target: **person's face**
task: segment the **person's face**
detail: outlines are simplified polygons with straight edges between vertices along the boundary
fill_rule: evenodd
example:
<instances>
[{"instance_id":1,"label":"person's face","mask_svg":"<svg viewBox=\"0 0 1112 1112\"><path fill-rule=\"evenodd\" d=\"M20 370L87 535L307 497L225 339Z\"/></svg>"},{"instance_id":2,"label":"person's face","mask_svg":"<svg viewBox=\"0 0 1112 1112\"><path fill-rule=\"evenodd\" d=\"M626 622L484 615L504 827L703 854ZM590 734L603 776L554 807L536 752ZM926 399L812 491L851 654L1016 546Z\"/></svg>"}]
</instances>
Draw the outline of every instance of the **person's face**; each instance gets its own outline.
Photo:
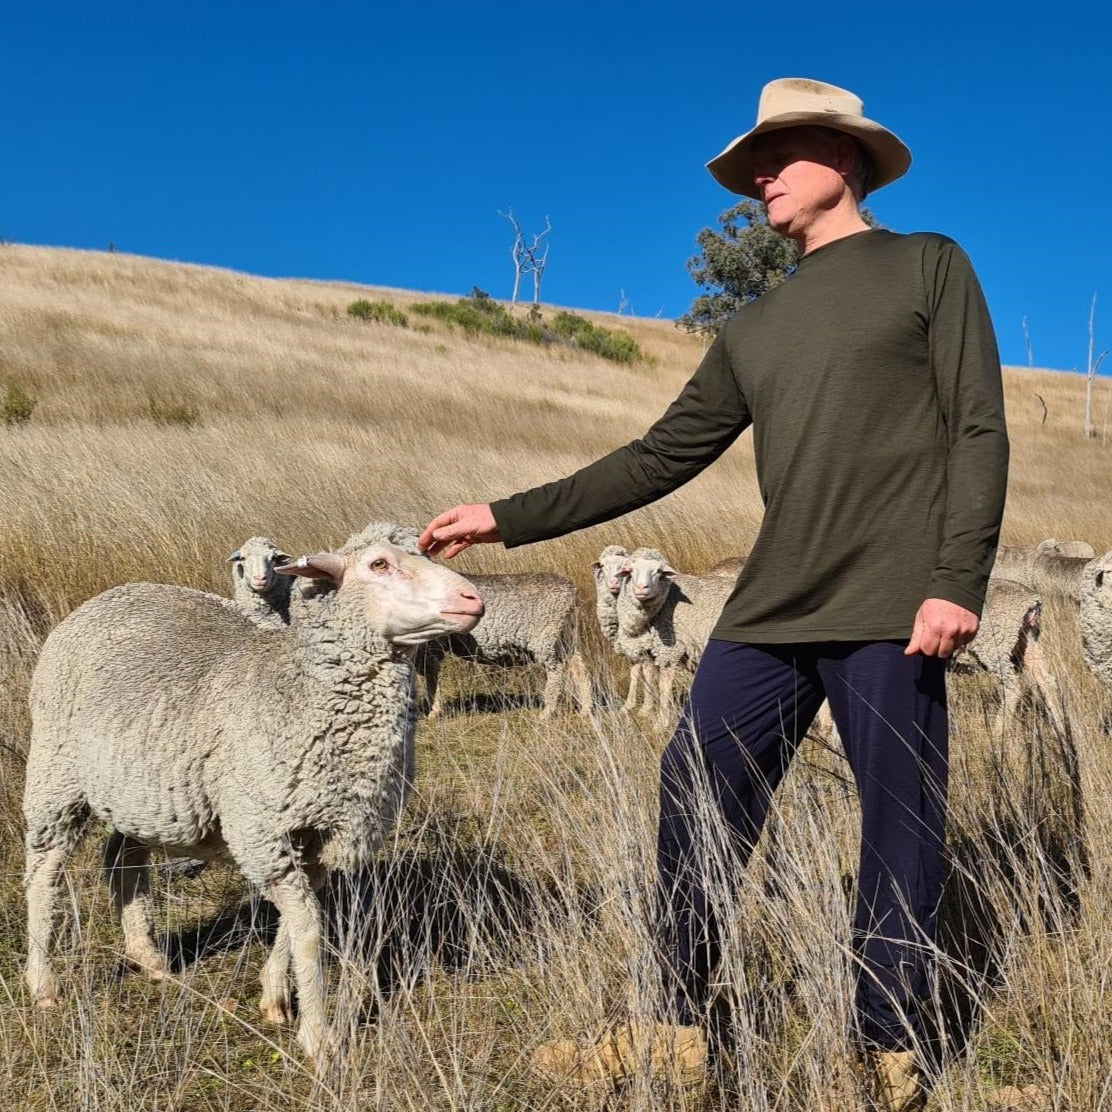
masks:
<instances>
[{"instance_id":1,"label":"person's face","mask_svg":"<svg viewBox=\"0 0 1112 1112\"><path fill-rule=\"evenodd\" d=\"M847 188L845 177L847 150L839 137L817 128L799 127L774 131L758 138L754 145L754 180L766 207L769 223L780 234L796 238L802 235L841 200Z\"/></svg>"}]
</instances>

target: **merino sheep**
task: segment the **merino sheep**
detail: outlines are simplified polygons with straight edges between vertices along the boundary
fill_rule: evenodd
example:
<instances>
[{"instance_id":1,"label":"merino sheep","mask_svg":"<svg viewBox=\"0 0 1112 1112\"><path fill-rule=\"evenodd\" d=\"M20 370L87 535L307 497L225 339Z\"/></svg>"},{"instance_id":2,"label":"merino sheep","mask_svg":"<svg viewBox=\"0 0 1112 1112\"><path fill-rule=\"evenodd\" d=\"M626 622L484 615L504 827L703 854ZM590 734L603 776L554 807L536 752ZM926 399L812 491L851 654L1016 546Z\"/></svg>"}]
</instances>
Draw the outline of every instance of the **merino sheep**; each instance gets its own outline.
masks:
<instances>
[{"instance_id":1,"label":"merino sheep","mask_svg":"<svg viewBox=\"0 0 1112 1112\"><path fill-rule=\"evenodd\" d=\"M251 619L264 628L281 628L290 624L290 598L293 578L278 573L278 569L289 563L291 557L268 537L254 536L243 543L229 558L232 568L233 597Z\"/></svg>"},{"instance_id":2,"label":"merino sheep","mask_svg":"<svg viewBox=\"0 0 1112 1112\"><path fill-rule=\"evenodd\" d=\"M628 712L636 711L639 694L641 698L641 711L650 715L656 705L657 669L648 652L648 645L630 656L631 641L619 645L618 634L617 600L627 581L629 552L623 546L611 545L605 548L592 566L596 589L596 614L601 630L613 649L630 659L629 687L623 709Z\"/></svg>"},{"instance_id":3,"label":"merino sheep","mask_svg":"<svg viewBox=\"0 0 1112 1112\"><path fill-rule=\"evenodd\" d=\"M288 970L292 964L301 1019L296 1039L309 1056L320 1061L332 1046L324 1015L319 890L329 869L351 871L368 864L403 805L415 731L413 647L432 637L469 630L482 614L482 601L468 580L418 554L412 536L385 522L358 553L320 553L281 568L279 573L311 578L318 593L286 630L262 630L225 598L175 586L135 583L111 589L75 609L47 637L31 680L32 725L23 808L26 821L27 985L39 1006L53 1005L61 993L50 955L53 919L61 871L92 815L115 826L104 862L124 933L126 956L156 980L167 971L167 960L154 944L148 863L151 847L161 847L174 857L230 858L281 913L276 943L262 971L261 1010L265 1019L284 1022L292 1016Z\"/></svg>"},{"instance_id":4,"label":"merino sheep","mask_svg":"<svg viewBox=\"0 0 1112 1112\"><path fill-rule=\"evenodd\" d=\"M1112 692L1112 573L1112 552L1108 552L1086 564L1081 579L1080 604L1080 628L1082 652L1086 663L1090 670L1106 689Z\"/></svg>"},{"instance_id":5,"label":"merino sheep","mask_svg":"<svg viewBox=\"0 0 1112 1112\"><path fill-rule=\"evenodd\" d=\"M1001 684L1001 702L995 725L998 733L1008 720L1016 711L1026 683L1040 699L1049 717L1061 729L1064 725L1063 709L1039 642L1042 630L1042 604L1039 595L1027 584L1003 578L991 577L988 583L979 629L976 637L954 656L953 665L959 666L970 662L998 678Z\"/></svg>"},{"instance_id":6,"label":"merino sheep","mask_svg":"<svg viewBox=\"0 0 1112 1112\"><path fill-rule=\"evenodd\" d=\"M730 577L718 575L695 576L676 572L659 550L640 547L632 553L628 563L628 584L618 597L619 636L615 646L620 652L646 652L660 669L659 724L666 725L672 710L673 689L677 669L695 670L711 632L735 584Z\"/></svg>"},{"instance_id":7,"label":"merino sheep","mask_svg":"<svg viewBox=\"0 0 1112 1112\"><path fill-rule=\"evenodd\" d=\"M728 577L736 579L744 568L748 557L739 555L723 558L702 574Z\"/></svg>"},{"instance_id":8,"label":"merino sheep","mask_svg":"<svg viewBox=\"0 0 1112 1112\"><path fill-rule=\"evenodd\" d=\"M444 709L439 694L439 677L443 656L450 655L485 666L510 667L539 664L546 673L542 717L550 718L565 691L573 696L582 714L589 714L592 703L591 683L579 648L578 597L575 585L565 577L549 573L502 574L473 574L468 577L482 595L486 609L483 622L471 632L450 635L425 644L417 656L417 667L425 682L429 718L438 717Z\"/></svg>"},{"instance_id":9,"label":"merino sheep","mask_svg":"<svg viewBox=\"0 0 1112 1112\"><path fill-rule=\"evenodd\" d=\"M1011 579L1020 582L1032 582L1036 560L1051 556L1093 559L1096 554L1091 545L1082 541L1061 541L1052 537L1034 544L998 546L991 574L996 577Z\"/></svg>"}]
</instances>

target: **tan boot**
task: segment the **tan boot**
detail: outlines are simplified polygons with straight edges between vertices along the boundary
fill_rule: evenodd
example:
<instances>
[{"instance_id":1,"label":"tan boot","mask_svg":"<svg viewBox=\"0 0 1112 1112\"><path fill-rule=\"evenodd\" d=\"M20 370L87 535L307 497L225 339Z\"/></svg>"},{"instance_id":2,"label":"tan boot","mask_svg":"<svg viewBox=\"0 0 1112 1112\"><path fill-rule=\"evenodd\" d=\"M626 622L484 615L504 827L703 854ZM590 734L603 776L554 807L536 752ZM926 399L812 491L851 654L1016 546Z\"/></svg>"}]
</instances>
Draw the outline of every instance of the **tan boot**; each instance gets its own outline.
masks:
<instances>
[{"instance_id":1,"label":"tan boot","mask_svg":"<svg viewBox=\"0 0 1112 1112\"><path fill-rule=\"evenodd\" d=\"M607 1028L593 1039L582 1043L570 1038L538 1046L531 1057L534 1070L551 1081L565 1081L581 1086L621 1083L640 1073L646 1074L651 1080L667 1080L680 1085L697 1085L705 1079L708 1053L706 1032L700 1027L675 1025L648 1021L626 1021Z\"/></svg>"},{"instance_id":2,"label":"tan boot","mask_svg":"<svg viewBox=\"0 0 1112 1112\"><path fill-rule=\"evenodd\" d=\"M914 1051L878 1051L873 1052L870 1056L878 1106L885 1112L920 1112L926 1106L926 1094L922 1084L921 1072L916 1060Z\"/></svg>"}]
</instances>

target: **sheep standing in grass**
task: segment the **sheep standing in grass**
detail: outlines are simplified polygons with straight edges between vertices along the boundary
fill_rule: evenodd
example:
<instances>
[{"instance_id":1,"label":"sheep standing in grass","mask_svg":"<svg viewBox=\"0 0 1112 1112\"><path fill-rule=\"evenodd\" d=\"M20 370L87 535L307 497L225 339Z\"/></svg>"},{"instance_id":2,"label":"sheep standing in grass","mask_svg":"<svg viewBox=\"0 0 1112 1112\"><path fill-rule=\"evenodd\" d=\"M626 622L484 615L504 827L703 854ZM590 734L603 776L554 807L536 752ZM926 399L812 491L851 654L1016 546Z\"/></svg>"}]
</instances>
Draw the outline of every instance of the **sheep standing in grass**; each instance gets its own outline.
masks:
<instances>
[{"instance_id":1,"label":"sheep standing in grass","mask_svg":"<svg viewBox=\"0 0 1112 1112\"><path fill-rule=\"evenodd\" d=\"M1064 714L1054 682L1039 642L1042 631L1042 606L1040 596L1028 585L1009 579L990 577L979 628L975 638L953 657L957 666L969 660L999 679L1001 686L1001 701L995 724L998 733L1015 713L1026 686L1039 698L1052 722L1061 729L1065 723Z\"/></svg>"},{"instance_id":2,"label":"sheep standing in grass","mask_svg":"<svg viewBox=\"0 0 1112 1112\"><path fill-rule=\"evenodd\" d=\"M92 815L116 827L105 859L129 958L155 979L167 972L166 958L154 945L148 870L150 847L160 846L172 856L233 859L248 880L278 907L281 917L276 943L262 971L261 1011L266 1019L286 1022L292 1014L288 970L292 963L301 1019L297 1042L318 1060L331 1044L324 1017L319 890L328 869L355 870L367 864L401 810L415 732L413 647L432 637L470 629L482 614L481 599L467 579L422 557L394 525L382 524L375 539L355 553L320 553L279 570L313 579L320 590L287 630L263 630L221 597L174 586L136 583L112 589L77 608L51 632L42 649L31 683L32 726L24 800L28 918L26 981L37 1004L51 1006L61 993L49 954L60 873Z\"/></svg>"},{"instance_id":3,"label":"sheep standing in grass","mask_svg":"<svg viewBox=\"0 0 1112 1112\"><path fill-rule=\"evenodd\" d=\"M640 547L632 553L628 563L628 583L618 597L619 632L616 647L621 651L646 651L660 670L658 722L666 726L673 710L673 690L677 669L681 668L694 673L711 632L734 585L732 577L719 575L694 576L676 572L659 550Z\"/></svg>"},{"instance_id":4,"label":"sheep standing in grass","mask_svg":"<svg viewBox=\"0 0 1112 1112\"><path fill-rule=\"evenodd\" d=\"M468 577L482 595L486 609L483 622L470 632L450 635L424 645L418 655L418 671L424 678L430 718L439 716L444 711L439 692L439 675L443 658L449 654L474 663L501 668L536 664L544 667L543 718L551 717L565 691L573 698L582 714L589 714L592 703L590 680L580 652L578 625L578 595L574 584L565 577L549 573L522 573L518 574L473 574Z\"/></svg>"},{"instance_id":5,"label":"sheep standing in grass","mask_svg":"<svg viewBox=\"0 0 1112 1112\"><path fill-rule=\"evenodd\" d=\"M1112 693L1112 552L1108 552L1086 564L1081 579L1080 604L1080 628L1082 652L1086 663L1092 673L1108 691Z\"/></svg>"},{"instance_id":6,"label":"sheep standing in grass","mask_svg":"<svg viewBox=\"0 0 1112 1112\"><path fill-rule=\"evenodd\" d=\"M629 687L623 709L628 712L636 710L640 694L642 713L651 714L656 706L657 670L651 656L647 639L637 648L632 639L618 641L618 595L626 586L628 573L626 565L630 554L624 546L610 545L605 548L592 566L596 589L596 614L603 634L614 650L630 659Z\"/></svg>"},{"instance_id":7,"label":"sheep standing in grass","mask_svg":"<svg viewBox=\"0 0 1112 1112\"><path fill-rule=\"evenodd\" d=\"M233 598L256 623L265 628L277 629L288 626L290 621L290 598L293 579L277 571L292 559L268 537L254 536L243 543L229 558L232 568Z\"/></svg>"}]
</instances>

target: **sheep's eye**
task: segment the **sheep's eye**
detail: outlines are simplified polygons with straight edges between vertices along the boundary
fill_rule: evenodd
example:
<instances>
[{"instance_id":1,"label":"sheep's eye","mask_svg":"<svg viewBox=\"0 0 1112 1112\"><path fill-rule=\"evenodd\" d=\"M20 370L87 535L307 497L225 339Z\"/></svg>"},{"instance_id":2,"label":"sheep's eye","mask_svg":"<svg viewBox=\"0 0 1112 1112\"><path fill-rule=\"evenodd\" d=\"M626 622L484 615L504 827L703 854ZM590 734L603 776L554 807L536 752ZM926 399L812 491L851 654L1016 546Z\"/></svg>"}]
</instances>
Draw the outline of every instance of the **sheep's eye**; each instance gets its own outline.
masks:
<instances>
[{"instance_id":1,"label":"sheep's eye","mask_svg":"<svg viewBox=\"0 0 1112 1112\"><path fill-rule=\"evenodd\" d=\"M243 562L238 562L236 565L236 574L241 577L245 574L245 568Z\"/></svg>"},{"instance_id":2,"label":"sheep's eye","mask_svg":"<svg viewBox=\"0 0 1112 1112\"><path fill-rule=\"evenodd\" d=\"M378 557L372 561L369 566L372 571L381 572L388 570L389 566L389 561L382 557Z\"/></svg>"}]
</instances>

